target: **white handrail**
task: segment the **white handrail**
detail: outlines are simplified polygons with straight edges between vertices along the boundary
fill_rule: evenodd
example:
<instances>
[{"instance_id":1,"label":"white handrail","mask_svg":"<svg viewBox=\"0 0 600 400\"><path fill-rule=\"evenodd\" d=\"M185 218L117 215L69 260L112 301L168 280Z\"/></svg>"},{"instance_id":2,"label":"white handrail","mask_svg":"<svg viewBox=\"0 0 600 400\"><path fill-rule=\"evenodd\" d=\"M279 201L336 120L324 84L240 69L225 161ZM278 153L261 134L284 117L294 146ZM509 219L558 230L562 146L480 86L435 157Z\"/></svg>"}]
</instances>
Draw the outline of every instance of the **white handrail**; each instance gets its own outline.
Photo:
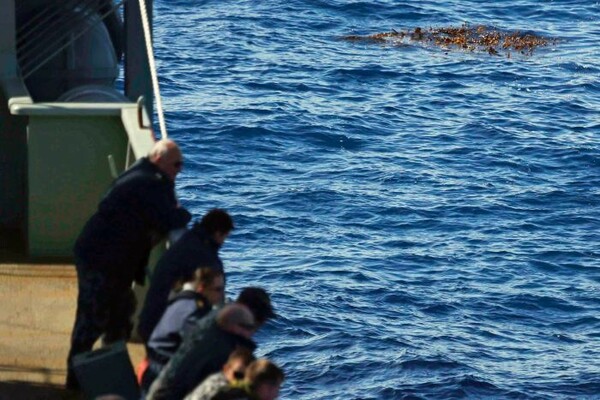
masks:
<instances>
[{"instance_id":1,"label":"white handrail","mask_svg":"<svg viewBox=\"0 0 600 400\"><path fill-rule=\"evenodd\" d=\"M157 112L162 139L167 139L167 133L162 104L159 87L154 56L152 46L152 41L150 33L150 29L147 10L145 0L139 0L140 9L145 41L153 88L156 100Z\"/></svg>"}]
</instances>

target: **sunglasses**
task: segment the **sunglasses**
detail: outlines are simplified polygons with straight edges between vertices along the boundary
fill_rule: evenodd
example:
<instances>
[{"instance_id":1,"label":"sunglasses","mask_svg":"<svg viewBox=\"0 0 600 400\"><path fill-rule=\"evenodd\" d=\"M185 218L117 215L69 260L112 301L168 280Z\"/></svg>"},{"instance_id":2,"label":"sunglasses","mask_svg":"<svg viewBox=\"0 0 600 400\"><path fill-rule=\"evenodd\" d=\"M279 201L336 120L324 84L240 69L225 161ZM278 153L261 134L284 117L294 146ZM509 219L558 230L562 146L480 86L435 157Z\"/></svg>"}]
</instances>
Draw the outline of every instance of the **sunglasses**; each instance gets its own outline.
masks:
<instances>
[{"instance_id":1,"label":"sunglasses","mask_svg":"<svg viewBox=\"0 0 600 400\"><path fill-rule=\"evenodd\" d=\"M245 375L245 372L243 371L235 371L234 370L233 375L236 380L243 380Z\"/></svg>"}]
</instances>

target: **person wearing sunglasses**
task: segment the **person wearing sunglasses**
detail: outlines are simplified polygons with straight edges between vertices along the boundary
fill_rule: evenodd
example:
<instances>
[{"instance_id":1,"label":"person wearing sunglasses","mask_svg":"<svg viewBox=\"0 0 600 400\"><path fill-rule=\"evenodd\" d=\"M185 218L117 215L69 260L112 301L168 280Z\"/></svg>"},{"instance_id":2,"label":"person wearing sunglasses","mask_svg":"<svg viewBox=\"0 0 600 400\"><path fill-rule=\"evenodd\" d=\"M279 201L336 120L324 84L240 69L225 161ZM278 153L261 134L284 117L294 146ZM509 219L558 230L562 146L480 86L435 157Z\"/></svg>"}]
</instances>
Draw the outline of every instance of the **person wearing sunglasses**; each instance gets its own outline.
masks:
<instances>
[{"instance_id":1,"label":"person wearing sunglasses","mask_svg":"<svg viewBox=\"0 0 600 400\"><path fill-rule=\"evenodd\" d=\"M251 362L255 360L254 356L246 349L240 348L233 351L224 365L221 371L213 374L208 377L189 394L183 400L210 400L217 392L231 384L241 383L244 379L246 369Z\"/></svg>"},{"instance_id":2,"label":"person wearing sunglasses","mask_svg":"<svg viewBox=\"0 0 600 400\"><path fill-rule=\"evenodd\" d=\"M153 247L170 233L186 227L191 218L190 213L179 205L175 191L175 180L182 167L182 154L177 144L172 140L164 139L156 142L147 157L143 157L117 177L99 204L96 211L86 223L75 243L74 252L78 281L77 308L67 363L67 374L66 385L68 389L79 390L79 385L73 369L72 360L75 355L92 350L94 344L102 335L105 344L128 339L132 329L131 317L135 310L135 298L131 289L133 280L143 284L150 252Z\"/></svg>"}]
</instances>

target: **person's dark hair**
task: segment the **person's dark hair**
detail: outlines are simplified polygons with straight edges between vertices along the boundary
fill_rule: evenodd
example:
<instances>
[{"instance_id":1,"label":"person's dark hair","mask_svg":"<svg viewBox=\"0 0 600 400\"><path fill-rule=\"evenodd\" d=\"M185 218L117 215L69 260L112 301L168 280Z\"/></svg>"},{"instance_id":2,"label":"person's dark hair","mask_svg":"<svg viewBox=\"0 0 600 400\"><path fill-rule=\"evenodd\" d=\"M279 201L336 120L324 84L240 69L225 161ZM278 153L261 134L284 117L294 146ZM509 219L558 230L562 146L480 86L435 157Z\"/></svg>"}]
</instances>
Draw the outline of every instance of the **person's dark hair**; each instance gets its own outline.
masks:
<instances>
[{"instance_id":1,"label":"person's dark hair","mask_svg":"<svg viewBox=\"0 0 600 400\"><path fill-rule=\"evenodd\" d=\"M252 362L247 368L245 380L248 383L252 390L256 390L258 386L265 383L268 384L278 384L282 383L285 377L283 370L269 360L263 358Z\"/></svg>"},{"instance_id":2,"label":"person's dark hair","mask_svg":"<svg viewBox=\"0 0 600 400\"><path fill-rule=\"evenodd\" d=\"M209 235L219 232L224 233L228 233L234 229L233 221L230 215L223 209L215 208L206 213L201 220L200 224Z\"/></svg>"},{"instance_id":3,"label":"person's dark hair","mask_svg":"<svg viewBox=\"0 0 600 400\"><path fill-rule=\"evenodd\" d=\"M261 325L269 319L276 318L276 315L273 309L269 295L263 288L257 287L247 287L242 289L236 301L248 307L254 316L257 323Z\"/></svg>"}]
</instances>

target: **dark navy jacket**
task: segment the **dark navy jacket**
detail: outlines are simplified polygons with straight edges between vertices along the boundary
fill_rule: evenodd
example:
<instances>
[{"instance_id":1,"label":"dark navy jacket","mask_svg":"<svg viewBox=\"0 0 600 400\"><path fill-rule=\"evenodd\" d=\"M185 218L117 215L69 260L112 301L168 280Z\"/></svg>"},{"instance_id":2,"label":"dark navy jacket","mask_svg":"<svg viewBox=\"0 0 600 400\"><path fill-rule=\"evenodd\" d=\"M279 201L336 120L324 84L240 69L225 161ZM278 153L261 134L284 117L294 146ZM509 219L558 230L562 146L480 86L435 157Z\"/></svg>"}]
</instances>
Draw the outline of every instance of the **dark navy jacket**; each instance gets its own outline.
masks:
<instances>
[{"instance_id":1,"label":"dark navy jacket","mask_svg":"<svg viewBox=\"0 0 600 400\"><path fill-rule=\"evenodd\" d=\"M95 214L88 220L75 244L75 255L77 264L92 269L97 269L126 284L131 283L135 275L143 275L151 248L156 243L171 230L185 227L191 216L187 210L178 206L173 182L152 163L146 158L141 158L130 168L124 172L116 179L108 192L101 201Z\"/></svg>"},{"instance_id":2,"label":"dark navy jacket","mask_svg":"<svg viewBox=\"0 0 600 400\"><path fill-rule=\"evenodd\" d=\"M192 275L195 270L200 267L208 267L223 272L223 264L218 255L220 245L213 240L210 236L206 234L203 227L198 222L164 253L158 262L152 274L150 284L139 319L138 332L145 342L147 341L162 315L168 304L168 297L174 283L181 278Z\"/></svg>"},{"instance_id":3,"label":"dark navy jacket","mask_svg":"<svg viewBox=\"0 0 600 400\"><path fill-rule=\"evenodd\" d=\"M243 347L252 352L256 349L256 345L253 341L221 329L216 322L217 311L214 310L196 324L184 339L183 343L165 367L153 386L148 398L152 400L181 400L207 377L213 373L220 371L231 353L238 347Z\"/></svg>"}]
</instances>

